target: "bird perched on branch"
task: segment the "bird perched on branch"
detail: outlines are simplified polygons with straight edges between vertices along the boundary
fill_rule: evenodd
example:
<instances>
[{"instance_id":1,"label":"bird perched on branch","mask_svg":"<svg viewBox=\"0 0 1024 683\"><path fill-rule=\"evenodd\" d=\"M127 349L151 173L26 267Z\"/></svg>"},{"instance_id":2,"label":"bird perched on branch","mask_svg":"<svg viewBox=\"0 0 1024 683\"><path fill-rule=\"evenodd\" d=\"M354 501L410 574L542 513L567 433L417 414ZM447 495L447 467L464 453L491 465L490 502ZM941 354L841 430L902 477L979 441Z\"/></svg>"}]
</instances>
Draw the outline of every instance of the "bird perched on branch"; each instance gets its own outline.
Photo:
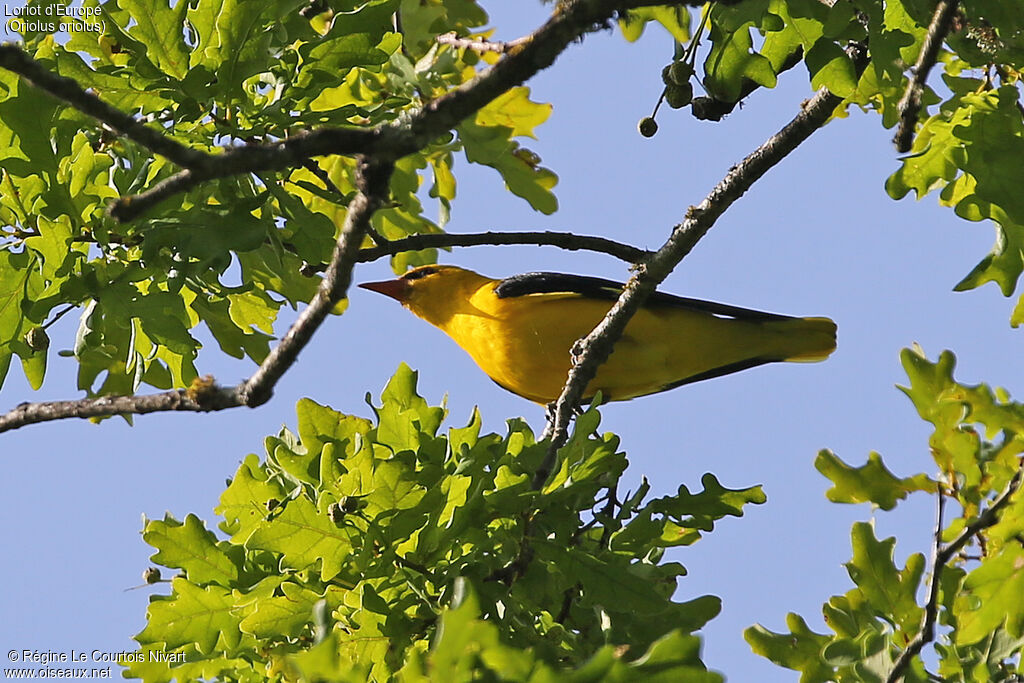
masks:
<instances>
[{"instance_id":1,"label":"bird perched on branch","mask_svg":"<svg viewBox=\"0 0 1024 683\"><path fill-rule=\"evenodd\" d=\"M546 404L558 398L570 368L570 349L576 340L588 334L606 314L621 292L623 284L597 278L553 273L527 273L498 281L455 266L427 265L411 270L396 280L360 284L359 286L394 298L419 317L441 329L471 356L477 365L500 386L531 401ZM626 400L776 361L816 362L826 359L836 348L836 324L828 318L797 318L654 292L630 321L608 360L599 369L583 395L590 400L599 389L607 400Z\"/></svg>"}]
</instances>

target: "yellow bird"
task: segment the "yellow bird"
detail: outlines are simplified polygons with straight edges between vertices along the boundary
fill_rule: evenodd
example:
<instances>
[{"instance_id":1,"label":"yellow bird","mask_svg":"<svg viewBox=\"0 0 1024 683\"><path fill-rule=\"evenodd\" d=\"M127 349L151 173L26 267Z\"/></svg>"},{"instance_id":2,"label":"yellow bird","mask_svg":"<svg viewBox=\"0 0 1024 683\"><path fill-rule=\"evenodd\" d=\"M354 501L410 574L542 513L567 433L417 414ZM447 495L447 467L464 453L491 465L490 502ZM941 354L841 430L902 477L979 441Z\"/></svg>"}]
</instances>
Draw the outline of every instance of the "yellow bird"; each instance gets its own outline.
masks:
<instances>
[{"instance_id":1,"label":"yellow bird","mask_svg":"<svg viewBox=\"0 0 1024 683\"><path fill-rule=\"evenodd\" d=\"M419 317L441 329L472 357L479 367L501 387L537 403L546 404L558 398L570 368L570 349L576 340L588 334L606 314L623 289L623 284L592 277L551 273L527 273L498 281L455 266L428 265L411 270L396 280L360 284L359 286L394 298ZM828 318L796 318L655 292L630 321L612 354L583 394L589 400L599 389L607 400L627 400L775 361L822 361L836 349L836 324Z\"/></svg>"}]
</instances>

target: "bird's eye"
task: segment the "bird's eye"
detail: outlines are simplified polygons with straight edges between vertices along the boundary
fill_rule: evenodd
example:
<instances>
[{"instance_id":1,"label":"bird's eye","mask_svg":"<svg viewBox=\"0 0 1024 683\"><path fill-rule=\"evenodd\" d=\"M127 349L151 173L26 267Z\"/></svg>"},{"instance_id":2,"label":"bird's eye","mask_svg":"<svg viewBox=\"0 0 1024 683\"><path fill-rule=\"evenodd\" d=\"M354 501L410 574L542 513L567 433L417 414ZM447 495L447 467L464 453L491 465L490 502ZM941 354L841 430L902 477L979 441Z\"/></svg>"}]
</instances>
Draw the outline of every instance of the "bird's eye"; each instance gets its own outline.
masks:
<instances>
[{"instance_id":1,"label":"bird's eye","mask_svg":"<svg viewBox=\"0 0 1024 683\"><path fill-rule=\"evenodd\" d=\"M419 279L435 273L437 272L437 268L428 266L411 271L403 275L402 279L409 281Z\"/></svg>"}]
</instances>

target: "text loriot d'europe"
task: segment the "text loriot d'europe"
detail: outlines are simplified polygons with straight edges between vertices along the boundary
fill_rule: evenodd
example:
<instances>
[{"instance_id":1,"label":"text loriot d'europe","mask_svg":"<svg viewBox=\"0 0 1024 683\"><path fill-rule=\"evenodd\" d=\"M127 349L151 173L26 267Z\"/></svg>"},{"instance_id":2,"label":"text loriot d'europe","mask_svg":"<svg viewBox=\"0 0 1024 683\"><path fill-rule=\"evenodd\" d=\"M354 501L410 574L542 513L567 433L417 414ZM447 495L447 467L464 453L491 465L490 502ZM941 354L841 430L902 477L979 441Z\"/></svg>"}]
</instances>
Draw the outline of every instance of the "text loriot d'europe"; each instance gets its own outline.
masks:
<instances>
[{"instance_id":1,"label":"text loriot d'europe","mask_svg":"<svg viewBox=\"0 0 1024 683\"><path fill-rule=\"evenodd\" d=\"M17 24L16 29L20 32L28 31L48 33L66 29L68 24L74 24L75 30L94 31L102 30L101 11L100 7L78 7L55 4L43 6L35 5L15 7L10 7L3 4L3 16L10 18L7 23L11 25L13 21Z\"/></svg>"}]
</instances>

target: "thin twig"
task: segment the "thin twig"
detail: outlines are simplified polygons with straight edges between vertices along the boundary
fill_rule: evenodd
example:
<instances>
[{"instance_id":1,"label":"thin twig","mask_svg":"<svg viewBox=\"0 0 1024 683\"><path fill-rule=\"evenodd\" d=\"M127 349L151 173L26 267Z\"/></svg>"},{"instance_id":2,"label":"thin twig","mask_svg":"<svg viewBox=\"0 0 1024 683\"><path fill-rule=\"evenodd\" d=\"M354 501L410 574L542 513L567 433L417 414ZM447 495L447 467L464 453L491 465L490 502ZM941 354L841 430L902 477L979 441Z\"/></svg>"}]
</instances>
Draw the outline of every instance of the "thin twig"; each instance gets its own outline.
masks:
<instances>
[{"instance_id":1,"label":"thin twig","mask_svg":"<svg viewBox=\"0 0 1024 683\"><path fill-rule=\"evenodd\" d=\"M331 179L328 173L313 159L307 159L303 162L302 166L320 180L323 184L325 189L339 198L343 198L344 194Z\"/></svg>"},{"instance_id":2,"label":"thin twig","mask_svg":"<svg viewBox=\"0 0 1024 683\"><path fill-rule=\"evenodd\" d=\"M375 149L391 149L395 135L387 136L387 129L364 129L321 128L302 132L278 142L227 148L222 154L212 155L199 167L188 168L166 178L140 193L119 198L109 205L108 213L120 222L127 222L136 218L163 200L185 192L208 180L269 170L274 171L298 167L311 157L335 154L352 155L371 155ZM375 157L384 160L397 157L373 153Z\"/></svg>"},{"instance_id":3,"label":"thin twig","mask_svg":"<svg viewBox=\"0 0 1024 683\"><path fill-rule=\"evenodd\" d=\"M630 245L599 237L547 231L537 232L511 232L489 231L488 232L459 234L449 233L423 234L390 241L385 244L360 250L358 258L359 262L370 262L389 255L430 248L514 245L532 245L553 246L572 251L583 250L606 254L632 264L644 263L654 253Z\"/></svg>"},{"instance_id":4,"label":"thin twig","mask_svg":"<svg viewBox=\"0 0 1024 683\"><path fill-rule=\"evenodd\" d=\"M920 630L896 659L885 683L896 683L901 680L912 659L920 653L924 646L934 638L934 628L938 615L940 574L947 564L968 542L982 531L998 522L1000 512L1020 487L1024 473L1024 458L1022 458L1017 470L1005 488L986 510L977 516L974 521L967 525L955 539L943 548L941 544L942 518L941 501L943 497L941 487L939 491L940 503L937 526L933 542L932 573L929 582L928 598L925 607Z\"/></svg>"},{"instance_id":5,"label":"thin twig","mask_svg":"<svg viewBox=\"0 0 1024 683\"><path fill-rule=\"evenodd\" d=\"M942 44L951 29L958 5L958 0L939 0L937 4L917 61L907 85L905 93L898 105L900 122L893 140L897 149L901 153L909 152L912 146L914 132L919 116L924 86L931 70L936 63L937 57Z\"/></svg>"},{"instance_id":6,"label":"thin twig","mask_svg":"<svg viewBox=\"0 0 1024 683\"><path fill-rule=\"evenodd\" d=\"M607 359L629 320L642 305L645 300L710 229L721 214L762 176L817 130L825 124L842 99L823 88L806 104L793 120L732 169L699 205L688 210L685 220L674 228L666 243L644 264L638 266L619 298L596 328L572 348L573 364L562 392L557 400L542 437L550 440L547 454L533 481L535 488L539 488L547 478L554 466L558 449L566 442L571 415L582 399L584 390L596 374L598 367ZM855 65L861 71L866 63L864 51L855 45L853 52Z\"/></svg>"},{"instance_id":7,"label":"thin twig","mask_svg":"<svg viewBox=\"0 0 1024 683\"><path fill-rule=\"evenodd\" d=\"M68 304L54 315L54 317L45 323L41 325L44 330L48 328L59 320L65 315L69 312L77 307L75 304Z\"/></svg>"},{"instance_id":8,"label":"thin twig","mask_svg":"<svg viewBox=\"0 0 1024 683\"><path fill-rule=\"evenodd\" d=\"M608 549L608 544L614 531L612 525L617 521L615 515L615 507L618 503L617 498L617 487L618 483L617 481L608 488L606 504L601 513L607 518L603 525L603 529L599 544L602 549Z\"/></svg>"},{"instance_id":9,"label":"thin twig","mask_svg":"<svg viewBox=\"0 0 1024 683\"><path fill-rule=\"evenodd\" d=\"M1024 459L1022 459L1018 469L1005 488L989 507L970 524L951 542L938 553L937 561L942 565L947 564L963 546L981 531L995 524L998 520L998 513L1008 503L1011 496L1020 488L1024 471Z\"/></svg>"},{"instance_id":10,"label":"thin twig","mask_svg":"<svg viewBox=\"0 0 1024 683\"><path fill-rule=\"evenodd\" d=\"M945 499L942 484L937 483L937 507L931 554L931 563L933 570L929 579L927 593L928 597L919 632L907 645L903 652L898 656L887 679L887 683L894 683L900 679L913 656L919 652L926 642L930 641L934 636L934 627L937 616L940 565L939 557L942 546L943 516Z\"/></svg>"}]
</instances>

